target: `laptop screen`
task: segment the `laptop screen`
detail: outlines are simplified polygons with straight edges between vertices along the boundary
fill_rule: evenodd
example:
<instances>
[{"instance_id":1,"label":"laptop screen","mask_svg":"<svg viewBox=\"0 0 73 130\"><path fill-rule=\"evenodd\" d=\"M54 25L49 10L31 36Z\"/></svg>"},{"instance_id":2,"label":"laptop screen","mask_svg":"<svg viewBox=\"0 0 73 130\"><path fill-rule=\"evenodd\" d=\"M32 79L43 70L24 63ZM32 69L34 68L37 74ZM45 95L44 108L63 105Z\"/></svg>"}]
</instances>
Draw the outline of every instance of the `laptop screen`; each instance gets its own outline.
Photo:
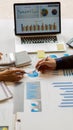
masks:
<instances>
[{"instance_id":1,"label":"laptop screen","mask_svg":"<svg viewBox=\"0 0 73 130\"><path fill-rule=\"evenodd\" d=\"M14 6L14 17L15 33L17 35L31 35L36 34L34 35L38 34L36 35L43 34L54 34L61 33L61 15L60 2L50 2L46 3L47 2L43 3L15 3Z\"/></svg>"}]
</instances>

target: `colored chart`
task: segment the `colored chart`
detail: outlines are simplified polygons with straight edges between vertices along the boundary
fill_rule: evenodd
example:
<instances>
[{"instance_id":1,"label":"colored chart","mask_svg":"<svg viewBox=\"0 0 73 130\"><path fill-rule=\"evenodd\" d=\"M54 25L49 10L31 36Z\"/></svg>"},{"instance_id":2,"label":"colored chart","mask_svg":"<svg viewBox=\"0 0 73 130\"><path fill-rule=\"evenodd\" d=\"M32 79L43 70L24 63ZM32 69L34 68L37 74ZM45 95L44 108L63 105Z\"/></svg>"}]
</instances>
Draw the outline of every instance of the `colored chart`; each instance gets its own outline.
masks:
<instances>
[{"instance_id":1,"label":"colored chart","mask_svg":"<svg viewBox=\"0 0 73 130\"><path fill-rule=\"evenodd\" d=\"M24 31L39 31L52 30L57 30L57 26L55 22L52 24L46 24L42 23L40 24L36 23L36 22L35 20L35 24L30 25L26 25L26 26L23 24L21 24L21 30Z\"/></svg>"},{"instance_id":2,"label":"colored chart","mask_svg":"<svg viewBox=\"0 0 73 130\"><path fill-rule=\"evenodd\" d=\"M26 95L28 101L30 102L30 107L29 108L31 112L41 112L42 111L41 104L41 95L40 82L38 81L34 81L36 82L27 82L26 84L27 88L26 92L27 90L27 95L26 93L27 97Z\"/></svg>"},{"instance_id":3,"label":"colored chart","mask_svg":"<svg viewBox=\"0 0 73 130\"><path fill-rule=\"evenodd\" d=\"M48 14L48 10L44 8L41 10L41 16L47 16Z\"/></svg>"},{"instance_id":4,"label":"colored chart","mask_svg":"<svg viewBox=\"0 0 73 130\"><path fill-rule=\"evenodd\" d=\"M73 76L73 69L64 69L63 71L63 75L66 76Z\"/></svg>"},{"instance_id":5,"label":"colored chart","mask_svg":"<svg viewBox=\"0 0 73 130\"><path fill-rule=\"evenodd\" d=\"M50 56L50 57L55 59L56 58L58 57L54 54L48 56Z\"/></svg>"},{"instance_id":6,"label":"colored chart","mask_svg":"<svg viewBox=\"0 0 73 130\"><path fill-rule=\"evenodd\" d=\"M34 77L38 77L38 73L35 69L34 71L27 73L28 76L34 78Z\"/></svg>"},{"instance_id":7,"label":"colored chart","mask_svg":"<svg viewBox=\"0 0 73 130\"><path fill-rule=\"evenodd\" d=\"M73 82L54 82L53 85L53 87L58 88L60 90L61 102L59 103L59 107L68 108L73 107Z\"/></svg>"}]
</instances>

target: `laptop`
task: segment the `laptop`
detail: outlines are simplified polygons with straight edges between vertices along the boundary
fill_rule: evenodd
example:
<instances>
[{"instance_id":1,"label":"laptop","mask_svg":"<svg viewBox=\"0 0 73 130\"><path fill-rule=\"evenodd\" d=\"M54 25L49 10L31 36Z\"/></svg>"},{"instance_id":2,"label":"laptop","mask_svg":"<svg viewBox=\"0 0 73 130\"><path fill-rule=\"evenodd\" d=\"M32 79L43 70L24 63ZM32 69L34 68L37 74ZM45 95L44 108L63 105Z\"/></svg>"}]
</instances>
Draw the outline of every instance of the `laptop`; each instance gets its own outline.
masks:
<instances>
[{"instance_id":1,"label":"laptop","mask_svg":"<svg viewBox=\"0 0 73 130\"><path fill-rule=\"evenodd\" d=\"M61 52L66 51L66 48L64 40L62 36L61 35L61 3L59 2L43 2L39 3L15 3L14 6L14 19L15 41L16 51L24 50L28 52L29 53L35 53L39 51L39 50L43 50L45 52Z\"/></svg>"}]
</instances>

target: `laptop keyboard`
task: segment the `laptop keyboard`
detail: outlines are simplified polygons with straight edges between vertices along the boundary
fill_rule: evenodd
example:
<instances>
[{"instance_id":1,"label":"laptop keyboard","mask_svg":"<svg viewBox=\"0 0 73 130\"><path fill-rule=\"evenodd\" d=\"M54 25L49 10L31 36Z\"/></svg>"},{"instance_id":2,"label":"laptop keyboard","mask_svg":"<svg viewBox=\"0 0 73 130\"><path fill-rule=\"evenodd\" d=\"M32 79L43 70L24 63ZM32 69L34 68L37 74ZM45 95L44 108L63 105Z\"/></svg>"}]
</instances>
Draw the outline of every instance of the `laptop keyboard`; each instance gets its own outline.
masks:
<instances>
[{"instance_id":1,"label":"laptop keyboard","mask_svg":"<svg viewBox=\"0 0 73 130\"><path fill-rule=\"evenodd\" d=\"M22 37L20 42L19 38L16 43L18 44L19 42L19 48L21 48L21 50L25 50L29 53L35 53L39 50L42 50L46 52L59 52L66 51L66 46L65 48L64 42L57 41L59 40L57 38L59 37L55 36L50 36L42 37L44 36L40 37L36 36L38 37L28 37L30 38L26 37Z\"/></svg>"},{"instance_id":2,"label":"laptop keyboard","mask_svg":"<svg viewBox=\"0 0 73 130\"><path fill-rule=\"evenodd\" d=\"M55 36L47 36L45 37L27 37L29 38L23 37L21 38L21 42L22 44L26 44L33 43L33 44L40 43L52 43L50 42L54 43L57 42L57 37Z\"/></svg>"}]
</instances>

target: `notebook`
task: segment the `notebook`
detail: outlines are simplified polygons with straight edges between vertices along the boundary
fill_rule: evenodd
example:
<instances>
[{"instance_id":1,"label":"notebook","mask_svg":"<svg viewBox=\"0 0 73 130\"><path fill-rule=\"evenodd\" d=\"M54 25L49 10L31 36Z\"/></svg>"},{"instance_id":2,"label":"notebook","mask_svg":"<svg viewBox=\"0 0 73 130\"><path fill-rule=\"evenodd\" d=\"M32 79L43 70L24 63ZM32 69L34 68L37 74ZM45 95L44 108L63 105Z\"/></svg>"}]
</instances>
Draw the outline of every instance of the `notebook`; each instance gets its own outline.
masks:
<instances>
[{"instance_id":1,"label":"notebook","mask_svg":"<svg viewBox=\"0 0 73 130\"><path fill-rule=\"evenodd\" d=\"M0 102L2 102L12 98L13 96L13 95L7 86L4 82L0 82Z\"/></svg>"},{"instance_id":2,"label":"notebook","mask_svg":"<svg viewBox=\"0 0 73 130\"><path fill-rule=\"evenodd\" d=\"M66 48L64 40L62 36L61 35L61 3L59 2L40 2L38 3L15 3L14 6L14 19L15 37L15 45L17 46L16 50L23 50L27 51L29 53L35 53L40 50L42 50L46 52L57 52L66 51Z\"/></svg>"},{"instance_id":3,"label":"notebook","mask_svg":"<svg viewBox=\"0 0 73 130\"><path fill-rule=\"evenodd\" d=\"M0 70L4 70L5 69L13 66L14 67L22 67L28 65L32 64L31 63L31 59L29 55L26 51L20 51L22 52L11 53L3 54L1 59L0 60Z\"/></svg>"}]
</instances>

